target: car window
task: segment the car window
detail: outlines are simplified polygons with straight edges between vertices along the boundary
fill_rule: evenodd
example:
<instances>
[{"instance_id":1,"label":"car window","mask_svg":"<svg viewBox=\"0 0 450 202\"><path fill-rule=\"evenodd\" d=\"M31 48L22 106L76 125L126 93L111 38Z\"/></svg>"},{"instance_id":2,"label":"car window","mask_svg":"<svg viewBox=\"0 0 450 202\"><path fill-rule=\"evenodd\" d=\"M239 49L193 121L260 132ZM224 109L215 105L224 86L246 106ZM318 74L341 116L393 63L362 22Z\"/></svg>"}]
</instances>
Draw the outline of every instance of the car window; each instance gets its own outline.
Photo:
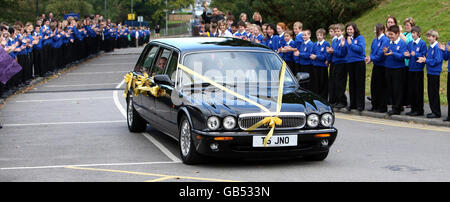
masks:
<instances>
[{"instance_id":1,"label":"car window","mask_svg":"<svg viewBox=\"0 0 450 202\"><path fill-rule=\"evenodd\" d=\"M149 73L159 48L158 46L153 46L149 52L149 53L144 60L142 67L141 72L149 74L147 73Z\"/></svg>"},{"instance_id":2,"label":"car window","mask_svg":"<svg viewBox=\"0 0 450 202\"><path fill-rule=\"evenodd\" d=\"M134 72L141 72L142 67L144 62L144 58L146 58L151 47L150 45L148 46L146 46L144 50L140 56L136 65L134 69Z\"/></svg>"},{"instance_id":3,"label":"car window","mask_svg":"<svg viewBox=\"0 0 450 202\"><path fill-rule=\"evenodd\" d=\"M151 74L151 76L157 75L164 74L167 66L168 60L170 56L172 51L168 49L162 49L160 52L160 53L156 62L156 63L152 69Z\"/></svg>"},{"instance_id":4,"label":"car window","mask_svg":"<svg viewBox=\"0 0 450 202\"><path fill-rule=\"evenodd\" d=\"M173 52L172 56L169 63L169 66L168 66L166 74L170 76L169 77L173 80L171 81L175 81L176 74L172 74L176 71L178 64L178 54L177 52Z\"/></svg>"}]
</instances>

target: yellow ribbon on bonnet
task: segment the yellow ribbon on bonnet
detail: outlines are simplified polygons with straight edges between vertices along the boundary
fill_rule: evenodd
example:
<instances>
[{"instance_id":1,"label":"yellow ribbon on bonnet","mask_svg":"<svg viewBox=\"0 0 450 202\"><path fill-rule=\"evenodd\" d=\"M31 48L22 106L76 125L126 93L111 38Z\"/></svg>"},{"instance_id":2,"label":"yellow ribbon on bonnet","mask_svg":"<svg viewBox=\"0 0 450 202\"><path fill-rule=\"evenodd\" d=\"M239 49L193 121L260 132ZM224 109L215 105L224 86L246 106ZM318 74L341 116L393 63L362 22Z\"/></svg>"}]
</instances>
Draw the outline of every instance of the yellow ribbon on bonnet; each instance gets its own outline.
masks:
<instances>
[{"instance_id":1,"label":"yellow ribbon on bonnet","mask_svg":"<svg viewBox=\"0 0 450 202\"><path fill-rule=\"evenodd\" d=\"M286 68L286 64L283 60L282 69L281 67L279 86L278 92L277 109L275 116L266 117L246 130L247 131L252 131L259 127L263 125L267 126L271 128L269 132L266 136L264 140L264 146L267 147L267 143L273 135L274 130L277 125L282 125L282 120L278 116L281 110L282 101L284 84L285 74ZM178 64L178 67L185 72L199 78L204 81L240 99L250 103L256 106L267 113L271 113L270 110L256 102L245 97L229 89L198 73L181 64Z\"/></svg>"}]
</instances>

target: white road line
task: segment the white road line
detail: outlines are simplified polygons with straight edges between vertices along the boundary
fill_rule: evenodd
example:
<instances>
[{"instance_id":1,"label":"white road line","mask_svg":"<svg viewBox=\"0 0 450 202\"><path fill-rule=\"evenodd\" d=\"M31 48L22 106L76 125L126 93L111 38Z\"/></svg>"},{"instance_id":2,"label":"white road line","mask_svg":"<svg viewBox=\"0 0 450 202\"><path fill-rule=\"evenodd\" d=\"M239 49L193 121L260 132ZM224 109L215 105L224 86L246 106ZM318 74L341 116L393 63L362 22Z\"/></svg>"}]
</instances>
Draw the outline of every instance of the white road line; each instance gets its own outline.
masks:
<instances>
[{"instance_id":1,"label":"white road line","mask_svg":"<svg viewBox=\"0 0 450 202\"><path fill-rule=\"evenodd\" d=\"M66 85L46 85L41 87L45 87L54 88L63 87L78 87L93 86L97 86L112 85L116 85L116 83L102 83L98 84L82 84Z\"/></svg>"},{"instance_id":2,"label":"white road line","mask_svg":"<svg viewBox=\"0 0 450 202\"><path fill-rule=\"evenodd\" d=\"M165 147L160 143L153 137L150 134L146 133L142 133L145 137L161 150L164 154L174 162L181 162L181 160L177 157Z\"/></svg>"},{"instance_id":3,"label":"white road line","mask_svg":"<svg viewBox=\"0 0 450 202\"><path fill-rule=\"evenodd\" d=\"M144 136L145 137L157 147L163 153L174 162L180 162L182 161L171 152L163 145L150 135L147 133L142 133ZM119 98L117 90L116 92L115 90L113 93L113 96L114 102L117 108L126 119L127 117L126 111L125 109L120 102L118 96ZM115 87L118 89L120 87L125 84L125 81L123 81Z\"/></svg>"},{"instance_id":4,"label":"white road line","mask_svg":"<svg viewBox=\"0 0 450 202\"><path fill-rule=\"evenodd\" d=\"M180 163L178 162L169 161L165 162L146 162L126 163L117 163L97 164L92 164L72 165L62 165L46 166L42 166L22 167L10 167L0 168L0 170L16 170L35 169L43 169L56 168L75 167L90 167L109 166L120 166L139 165L152 165L163 164L167 164Z\"/></svg>"},{"instance_id":5,"label":"white road line","mask_svg":"<svg viewBox=\"0 0 450 202\"><path fill-rule=\"evenodd\" d=\"M90 64L86 66L110 66L125 65L134 65L137 63L132 62L134 63L108 63L94 64Z\"/></svg>"},{"instance_id":6,"label":"white road line","mask_svg":"<svg viewBox=\"0 0 450 202\"><path fill-rule=\"evenodd\" d=\"M107 72L85 72L72 73L70 72L66 74L68 75L85 75L100 74L109 74L122 73L126 73L129 71L111 71Z\"/></svg>"},{"instance_id":7,"label":"white road line","mask_svg":"<svg viewBox=\"0 0 450 202\"><path fill-rule=\"evenodd\" d=\"M39 102L54 102L71 101L88 100L99 100L106 99L110 99L113 97L93 97L91 98L81 98L63 99L55 99L37 100L28 100L14 101L17 103L22 103Z\"/></svg>"},{"instance_id":8,"label":"white road line","mask_svg":"<svg viewBox=\"0 0 450 202\"><path fill-rule=\"evenodd\" d=\"M115 120L113 121L99 121L81 122L57 122L39 123L35 123L17 124L3 124L4 127L14 127L29 126L33 126L52 125L68 125L87 124L98 124L117 123L126 123L126 120Z\"/></svg>"}]
</instances>

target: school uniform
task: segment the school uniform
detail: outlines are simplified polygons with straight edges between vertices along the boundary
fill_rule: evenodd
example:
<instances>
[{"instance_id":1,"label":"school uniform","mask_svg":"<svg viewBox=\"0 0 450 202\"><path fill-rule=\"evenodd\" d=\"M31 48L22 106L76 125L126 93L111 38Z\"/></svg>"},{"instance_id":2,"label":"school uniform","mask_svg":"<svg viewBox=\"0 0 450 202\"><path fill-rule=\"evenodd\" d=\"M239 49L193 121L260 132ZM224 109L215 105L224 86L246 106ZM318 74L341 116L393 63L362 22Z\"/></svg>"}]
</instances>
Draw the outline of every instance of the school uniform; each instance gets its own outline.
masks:
<instances>
[{"instance_id":1,"label":"school uniform","mask_svg":"<svg viewBox=\"0 0 450 202\"><path fill-rule=\"evenodd\" d=\"M334 89L335 83L335 75L334 66L332 60L332 54L328 54L328 58L327 59L329 65L329 69L328 86L328 100L331 105L335 105L336 103L335 93ZM331 47L336 43L337 39L337 38L335 35L332 40Z\"/></svg>"},{"instance_id":2,"label":"school uniform","mask_svg":"<svg viewBox=\"0 0 450 202\"><path fill-rule=\"evenodd\" d=\"M288 52L284 53L283 54L283 59L286 63L291 71L294 75L295 76L296 76L294 71L295 69L295 63L293 51ZM287 44L283 47L287 47L297 48L295 47L295 43L292 39L289 41L284 43Z\"/></svg>"},{"instance_id":3,"label":"school uniform","mask_svg":"<svg viewBox=\"0 0 450 202\"><path fill-rule=\"evenodd\" d=\"M279 46L278 41L279 43L279 37L278 35L274 35L272 36L267 38L266 43L265 45L269 48L275 51L277 51Z\"/></svg>"},{"instance_id":4,"label":"school uniform","mask_svg":"<svg viewBox=\"0 0 450 202\"><path fill-rule=\"evenodd\" d=\"M371 79L371 99L372 109L369 111L382 112L380 113L387 112L387 99L385 73L386 68L385 65L385 57L383 51L383 47L387 47L390 41L383 33L379 36L374 38L371 45L371 51L370 58L373 64Z\"/></svg>"},{"instance_id":5,"label":"school uniform","mask_svg":"<svg viewBox=\"0 0 450 202\"><path fill-rule=\"evenodd\" d=\"M310 74L310 75L314 74L312 72L312 62L310 58L311 53L312 54L314 44L311 40L307 40L309 41L306 41L300 46L299 51L300 64L301 70ZM311 82L305 84L304 87L309 90L312 90L312 86Z\"/></svg>"},{"instance_id":6,"label":"school uniform","mask_svg":"<svg viewBox=\"0 0 450 202\"><path fill-rule=\"evenodd\" d=\"M324 63L328 60L329 55L326 50L327 47L330 47L330 45L327 41L323 40L315 43L313 47L312 54L316 55L316 59L312 61L312 67L313 65L311 78L312 86L312 90L323 98L328 100L328 67L326 63Z\"/></svg>"},{"instance_id":7,"label":"school uniform","mask_svg":"<svg viewBox=\"0 0 450 202\"><path fill-rule=\"evenodd\" d=\"M350 105L350 109L356 109L359 111L363 111L365 108L365 92L366 70L365 55L366 57L365 48L365 41L364 36L360 35L356 37L351 36L352 43L350 44L346 41L345 45L347 46L346 67L348 71L349 77L349 83Z\"/></svg>"},{"instance_id":8,"label":"school uniform","mask_svg":"<svg viewBox=\"0 0 450 202\"><path fill-rule=\"evenodd\" d=\"M241 32L237 31L234 35L234 37L236 37L240 39L241 39L245 36L247 36L247 33L245 31Z\"/></svg>"},{"instance_id":9,"label":"school uniform","mask_svg":"<svg viewBox=\"0 0 450 202\"><path fill-rule=\"evenodd\" d=\"M331 44L334 51L332 55L332 61L334 68L334 81L335 103L335 107L340 108L347 107L347 97L345 94L347 82L347 71L345 63L346 63L347 47L348 46L340 46L341 40L343 37L342 35L336 39L335 43Z\"/></svg>"},{"instance_id":10,"label":"school uniform","mask_svg":"<svg viewBox=\"0 0 450 202\"><path fill-rule=\"evenodd\" d=\"M284 32L279 35L279 40L278 44L279 44L278 46L279 48L287 46L287 44L284 38ZM280 57L284 58L284 54L285 53L281 52L279 53Z\"/></svg>"},{"instance_id":11,"label":"school uniform","mask_svg":"<svg viewBox=\"0 0 450 202\"><path fill-rule=\"evenodd\" d=\"M260 41L256 43L261 43L259 44L263 43L264 39L264 36L262 34L258 34L260 35L254 37L254 42L256 42L256 40Z\"/></svg>"},{"instance_id":12,"label":"school uniform","mask_svg":"<svg viewBox=\"0 0 450 202\"><path fill-rule=\"evenodd\" d=\"M400 114L403 109L403 87L405 60L404 54L406 50L406 45L404 41L399 37L396 41L390 41L387 47L390 48L388 52L392 51L393 55L387 56L385 60L386 71L385 75L388 93L392 98L392 111L389 112L390 115L395 114Z\"/></svg>"},{"instance_id":13,"label":"school uniform","mask_svg":"<svg viewBox=\"0 0 450 202\"><path fill-rule=\"evenodd\" d=\"M302 37L302 32L300 32L295 38L295 47L296 47L298 51L299 49L304 42L303 38ZM299 73L297 72L302 72L300 64L300 57L294 55L295 67L295 74Z\"/></svg>"},{"instance_id":14,"label":"school uniform","mask_svg":"<svg viewBox=\"0 0 450 202\"><path fill-rule=\"evenodd\" d=\"M439 91L440 87L440 74L442 71L443 56L443 52L438 46L438 42L434 42L436 43L431 44L428 49L428 53L426 59L426 63L428 83L428 93L429 103L432 113L436 116L432 118L438 118L441 116L440 101ZM430 114L426 116L431 119Z\"/></svg>"},{"instance_id":15,"label":"school uniform","mask_svg":"<svg viewBox=\"0 0 450 202\"><path fill-rule=\"evenodd\" d=\"M405 57L408 59L408 90L408 95L409 101L407 102L411 104L411 112L407 113L407 115L419 116L424 114L424 99L423 101L424 93L424 71L425 64L416 62L420 56L421 57L426 56L427 50L426 42L419 38L413 41L409 42L407 46L407 51L411 54L414 50L415 56L410 55L409 57Z\"/></svg>"},{"instance_id":16,"label":"school uniform","mask_svg":"<svg viewBox=\"0 0 450 202\"><path fill-rule=\"evenodd\" d=\"M43 54L43 39L37 39L39 40L37 44L33 47L33 52L34 70L34 75L37 76L43 76L43 59L44 61ZM40 36L42 37L41 33L35 32L32 34L35 36Z\"/></svg>"}]
</instances>

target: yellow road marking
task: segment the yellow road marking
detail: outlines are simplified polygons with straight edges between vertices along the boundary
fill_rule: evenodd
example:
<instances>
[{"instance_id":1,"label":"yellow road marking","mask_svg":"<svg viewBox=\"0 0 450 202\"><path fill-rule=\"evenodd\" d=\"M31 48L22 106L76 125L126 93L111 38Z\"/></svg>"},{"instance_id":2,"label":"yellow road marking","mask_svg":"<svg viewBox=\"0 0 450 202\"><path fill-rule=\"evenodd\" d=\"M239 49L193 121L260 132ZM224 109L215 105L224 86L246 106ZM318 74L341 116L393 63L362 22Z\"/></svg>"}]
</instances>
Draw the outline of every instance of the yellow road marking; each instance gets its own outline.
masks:
<instances>
[{"instance_id":1,"label":"yellow road marking","mask_svg":"<svg viewBox=\"0 0 450 202\"><path fill-rule=\"evenodd\" d=\"M393 120L386 120L377 118L369 117L358 116L354 115L350 115L338 113L335 114L335 115L337 119L342 119L360 122L375 124L385 125L389 126L398 127L408 128L415 129L428 130L442 132L450 132L450 128L446 127L433 126L429 125L420 124L414 123L410 123Z\"/></svg>"},{"instance_id":2,"label":"yellow road marking","mask_svg":"<svg viewBox=\"0 0 450 202\"><path fill-rule=\"evenodd\" d=\"M205 181L226 182L240 182L238 181L221 179L207 178L196 177L182 176L168 175L151 173L143 172L130 171L106 169L77 167L73 166L68 166L67 169L88 170L92 171L109 172L117 173L130 174L137 175L152 176L161 177L154 180L153 181L160 181L173 178L182 179L194 180ZM152 180L151 180L147 182L151 182Z\"/></svg>"},{"instance_id":3,"label":"yellow road marking","mask_svg":"<svg viewBox=\"0 0 450 202\"><path fill-rule=\"evenodd\" d=\"M165 177L159 178L152 180L145 181L148 182L156 182L163 181L169 179L176 178L172 176L167 176Z\"/></svg>"}]
</instances>

